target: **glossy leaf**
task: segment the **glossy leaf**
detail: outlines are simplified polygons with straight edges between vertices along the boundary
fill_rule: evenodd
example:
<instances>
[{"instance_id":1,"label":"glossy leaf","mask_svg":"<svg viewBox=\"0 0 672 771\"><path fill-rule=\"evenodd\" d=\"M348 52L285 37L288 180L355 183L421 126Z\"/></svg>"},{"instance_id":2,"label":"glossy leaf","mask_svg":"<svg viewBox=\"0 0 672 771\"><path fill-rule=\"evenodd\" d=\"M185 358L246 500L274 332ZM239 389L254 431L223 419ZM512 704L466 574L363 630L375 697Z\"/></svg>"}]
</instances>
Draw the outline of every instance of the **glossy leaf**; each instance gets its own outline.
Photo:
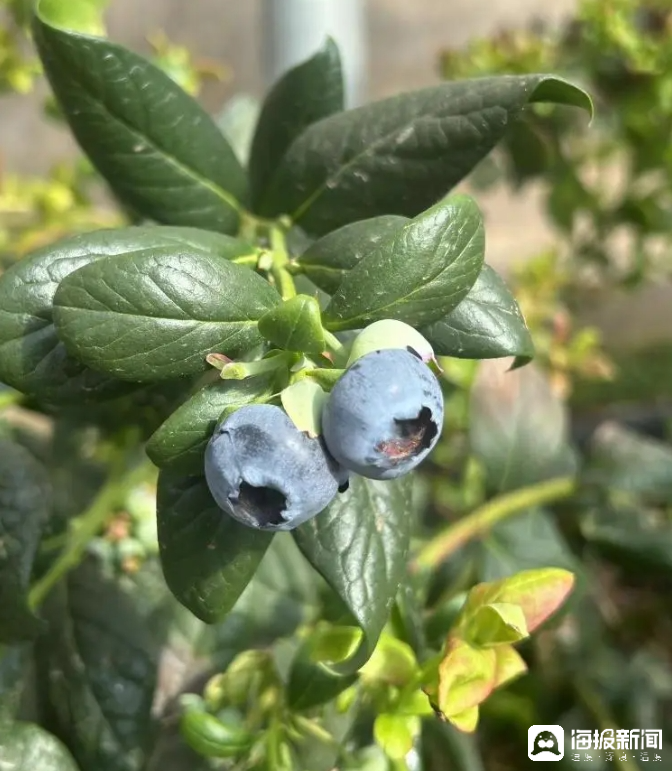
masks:
<instances>
[{"instance_id":1,"label":"glossy leaf","mask_svg":"<svg viewBox=\"0 0 672 771\"><path fill-rule=\"evenodd\" d=\"M307 295L300 294L271 309L259 319L258 327L261 334L269 341L279 348L290 351L318 354L325 350L325 342L324 333L321 322L320 307L316 299Z\"/></svg>"},{"instance_id":2,"label":"glossy leaf","mask_svg":"<svg viewBox=\"0 0 672 771\"><path fill-rule=\"evenodd\" d=\"M42 622L34 616L28 606L28 594L35 556L51 505L51 491L48 476L45 470L24 447L5 439L0 439L0 643L8 644L33 639L45 628Z\"/></svg>"},{"instance_id":3,"label":"glossy leaf","mask_svg":"<svg viewBox=\"0 0 672 771\"><path fill-rule=\"evenodd\" d=\"M459 305L474 284L483 266L485 240L482 216L475 202L468 196L456 195L441 201L398 230L394 230L369 251L344 278L323 314L324 323L331 330L358 329L373 321L388 318L406 322L412 326L421 326L438 320Z\"/></svg>"},{"instance_id":4,"label":"glossy leaf","mask_svg":"<svg viewBox=\"0 0 672 771\"><path fill-rule=\"evenodd\" d=\"M193 226L233 234L238 225L240 207L247 197L245 174L229 143L208 114L164 72L137 54L106 40L70 30L71 12L63 14L64 4L42 0L37 3L33 26L34 38L48 79L76 140L120 200L144 217L166 224Z\"/></svg>"},{"instance_id":5,"label":"glossy leaf","mask_svg":"<svg viewBox=\"0 0 672 771\"><path fill-rule=\"evenodd\" d=\"M552 391L547 377L533 365L511 371L509 360L483 361L480 366L471 394L469 435L472 450L485 467L489 489L509 490L554 477L573 473L575 466L574 454L568 443L568 427L566 410L562 402Z\"/></svg>"},{"instance_id":6,"label":"glossy leaf","mask_svg":"<svg viewBox=\"0 0 672 771\"><path fill-rule=\"evenodd\" d=\"M214 256L193 250L164 247L139 252L92 263L72 273L58 287L54 300L54 318L59 336L69 351L86 364L125 380L148 382L186 376L207 369L206 355L217 352L233 357L246 352L263 341L257 329L257 320L281 298L257 273Z\"/></svg>"},{"instance_id":7,"label":"glossy leaf","mask_svg":"<svg viewBox=\"0 0 672 771\"><path fill-rule=\"evenodd\" d=\"M645 436L613 422L608 422L601 425L592 437L589 450L589 463L584 475L586 483L598 486L604 490L619 490L654 502L672 502L672 447L668 444Z\"/></svg>"},{"instance_id":8,"label":"glossy leaf","mask_svg":"<svg viewBox=\"0 0 672 771\"><path fill-rule=\"evenodd\" d=\"M265 98L257 124L253 140L249 166L253 203L261 199L266 188L291 143L309 126L319 120L344 109L344 90L340 56L336 43L330 37L318 52L310 58L289 70L275 83Z\"/></svg>"},{"instance_id":9,"label":"glossy leaf","mask_svg":"<svg viewBox=\"0 0 672 771\"><path fill-rule=\"evenodd\" d=\"M207 623L221 621L233 607L252 578L272 539L272 534L248 528L240 524L217 507L202 476L179 476L163 470L159 476L157 499L158 532L161 560L167 584L177 599L195 615Z\"/></svg>"},{"instance_id":10,"label":"glossy leaf","mask_svg":"<svg viewBox=\"0 0 672 771\"><path fill-rule=\"evenodd\" d=\"M218 381L202 388L173 412L151 437L145 448L148 456L158 467L182 474L202 474L205 449L212 434L224 411L253 402L270 394L267 380L262 377L239 381Z\"/></svg>"},{"instance_id":11,"label":"glossy leaf","mask_svg":"<svg viewBox=\"0 0 672 771\"><path fill-rule=\"evenodd\" d=\"M68 750L60 740L42 728L34 724L25 722L0 722L0 767L5 771L70 771L79 771L78 767Z\"/></svg>"},{"instance_id":12,"label":"glossy leaf","mask_svg":"<svg viewBox=\"0 0 672 771\"><path fill-rule=\"evenodd\" d=\"M294 531L295 540L308 560L326 580L348 608L363 630L364 636L359 648L351 658L334 666L335 671L347 675L360 668L370 656L386 623L399 586L404 579L412 516L411 486L408 478L387 482L374 481L355 476L351 479L349 491L338 496L326 510Z\"/></svg>"},{"instance_id":13,"label":"glossy leaf","mask_svg":"<svg viewBox=\"0 0 672 771\"><path fill-rule=\"evenodd\" d=\"M216 233L190 228L143 226L95 231L63 239L36 251L15 264L0 276L0 380L21 391L49 402L59 403L115 397L130 390L131 386L109 375L91 370L67 353L54 328L52 306L55 293L60 282L78 268L109 256L128 255L150 248L168 247L201 250L229 259L249 252L250 247L242 242Z\"/></svg>"},{"instance_id":14,"label":"glossy leaf","mask_svg":"<svg viewBox=\"0 0 672 771\"><path fill-rule=\"evenodd\" d=\"M517 302L503 280L491 266L484 265L474 285L458 306L445 317L420 330L432 345L437 355L464 358L484 359L514 356L524 360L534 356L534 344Z\"/></svg>"},{"instance_id":15,"label":"glossy leaf","mask_svg":"<svg viewBox=\"0 0 672 771\"><path fill-rule=\"evenodd\" d=\"M101 771L140 771L144 766L152 734L151 710L155 687L158 655L144 622L129 599L115 584L102 578L91 563L86 563L71 575L62 590L53 595L44 610L50 625L50 634L39 642L38 663L59 734L66 740L75 758L82 768L95 768Z\"/></svg>"},{"instance_id":16,"label":"glossy leaf","mask_svg":"<svg viewBox=\"0 0 672 771\"><path fill-rule=\"evenodd\" d=\"M528 103L546 101L580 106L592 112L590 98L580 89L557 77L536 74L473 79L451 82L386 99L323 119L306 130L291 144L258 207L261 214L268 216L288 214L308 232L323 234L354 221L386 214L415 216L441 198L473 169L504 136L509 126Z\"/></svg>"},{"instance_id":17,"label":"glossy leaf","mask_svg":"<svg viewBox=\"0 0 672 771\"><path fill-rule=\"evenodd\" d=\"M296 264L302 273L314 284L328 294L333 294L338 288L345 276L370 252L384 240L409 222L408 218L394 215L382 215L369 219L353 222L329 233L311 244L296 260Z\"/></svg>"}]
</instances>

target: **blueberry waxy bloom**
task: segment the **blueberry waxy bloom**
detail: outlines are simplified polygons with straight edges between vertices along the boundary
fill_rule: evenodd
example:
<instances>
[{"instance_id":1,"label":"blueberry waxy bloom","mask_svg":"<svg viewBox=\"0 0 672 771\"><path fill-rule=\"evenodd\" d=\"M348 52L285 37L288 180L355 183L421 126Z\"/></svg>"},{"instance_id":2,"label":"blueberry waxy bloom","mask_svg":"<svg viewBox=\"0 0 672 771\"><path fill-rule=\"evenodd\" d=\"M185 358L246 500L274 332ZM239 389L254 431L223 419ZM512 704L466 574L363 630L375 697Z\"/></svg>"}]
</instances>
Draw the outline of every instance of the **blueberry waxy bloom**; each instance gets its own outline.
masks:
<instances>
[{"instance_id":1,"label":"blueberry waxy bloom","mask_svg":"<svg viewBox=\"0 0 672 771\"><path fill-rule=\"evenodd\" d=\"M387 349L366 354L351 365L333 387L322 416L322 428L325 442L331 454L345 468L372 479L392 479L408 473L424 459L438 441L443 422L443 398L440 385L436 377L422 360L412 353L402 349Z\"/></svg>"},{"instance_id":2,"label":"blueberry waxy bloom","mask_svg":"<svg viewBox=\"0 0 672 771\"><path fill-rule=\"evenodd\" d=\"M320 438L311 438L299 431L281 407L264 404L242 406L216 427L205 452L205 476L210 491L218 506L238 521L250 527L271 531L292 530L325 509L340 489L347 487L347 473L328 454Z\"/></svg>"}]
</instances>

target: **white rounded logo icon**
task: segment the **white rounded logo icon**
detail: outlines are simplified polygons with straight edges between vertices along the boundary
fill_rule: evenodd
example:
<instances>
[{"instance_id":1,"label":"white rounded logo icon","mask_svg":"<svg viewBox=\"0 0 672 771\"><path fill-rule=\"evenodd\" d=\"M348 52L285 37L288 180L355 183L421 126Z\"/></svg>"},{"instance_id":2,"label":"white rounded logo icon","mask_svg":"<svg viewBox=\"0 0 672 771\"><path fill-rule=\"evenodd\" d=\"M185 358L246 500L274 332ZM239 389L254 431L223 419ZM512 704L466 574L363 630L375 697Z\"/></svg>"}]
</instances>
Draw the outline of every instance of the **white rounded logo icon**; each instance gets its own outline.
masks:
<instances>
[{"instance_id":1,"label":"white rounded logo icon","mask_svg":"<svg viewBox=\"0 0 672 771\"><path fill-rule=\"evenodd\" d=\"M564 730L562 726L554 725L533 725L528 730L528 758L534 761L560 761L564 756Z\"/></svg>"}]
</instances>

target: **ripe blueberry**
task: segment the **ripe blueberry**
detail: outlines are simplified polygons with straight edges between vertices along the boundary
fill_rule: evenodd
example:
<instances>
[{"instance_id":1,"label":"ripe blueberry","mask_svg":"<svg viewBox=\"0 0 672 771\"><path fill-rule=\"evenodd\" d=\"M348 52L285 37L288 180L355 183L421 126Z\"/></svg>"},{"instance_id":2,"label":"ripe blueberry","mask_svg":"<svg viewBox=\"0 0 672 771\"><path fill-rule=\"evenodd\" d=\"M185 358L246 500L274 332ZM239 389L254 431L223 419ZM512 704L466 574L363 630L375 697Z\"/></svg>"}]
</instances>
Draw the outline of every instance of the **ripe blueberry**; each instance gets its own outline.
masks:
<instances>
[{"instance_id":1,"label":"ripe blueberry","mask_svg":"<svg viewBox=\"0 0 672 771\"><path fill-rule=\"evenodd\" d=\"M299 431L281 407L264 404L254 404L241 407L217 426L207 446L205 456L205 477L210 491L218 506L238 521L248 526L269 531L292 530L327 507L338 491L347 488L347 473L329 455L319 438L311 438Z\"/></svg>"},{"instance_id":2,"label":"ripe blueberry","mask_svg":"<svg viewBox=\"0 0 672 771\"><path fill-rule=\"evenodd\" d=\"M402 349L386 349L364 355L351 365L333 387L322 414L322 428L325 442L332 456L346 468L371 479L390 479L402 476L414 468L427 456L438 440L443 425L443 398L439 382L429 368L414 354Z\"/></svg>"}]
</instances>

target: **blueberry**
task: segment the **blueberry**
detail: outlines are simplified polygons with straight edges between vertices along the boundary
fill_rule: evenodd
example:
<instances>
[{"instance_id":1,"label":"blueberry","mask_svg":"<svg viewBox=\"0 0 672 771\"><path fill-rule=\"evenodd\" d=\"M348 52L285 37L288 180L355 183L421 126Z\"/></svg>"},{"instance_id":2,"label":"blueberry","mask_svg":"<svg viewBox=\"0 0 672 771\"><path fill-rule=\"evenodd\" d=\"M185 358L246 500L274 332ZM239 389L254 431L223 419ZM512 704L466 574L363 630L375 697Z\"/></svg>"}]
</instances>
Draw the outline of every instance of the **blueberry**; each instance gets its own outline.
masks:
<instances>
[{"instance_id":1,"label":"blueberry","mask_svg":"<svg viewBox=\"0 0 672 771\"><path fill-rule=\"evenodd\" d=\"M321 439L311 438L299 431L281 407L263 404L242 406L217 426L207 446L205 456L205 476L210 491L218 506L238 521L248 526L269 531L292 530L327 507L338 491L347 488L348 472L340 467L329 455Z\"/></svg>"},{"instance_id":2,"label":"blueberry","mask_svg":"<svg viewBox=\"0 0 672 771\"><path fill-rule=\"evenodd\" d=\"M363 476L375 479L390 479L402 476L414 468L427 456L438 440L443 425L443 398L439 382L427 365L416 355L404 349L386 349L364 355L351 365L333 387L322 414L322 428L325 442L331 454L342 466Z\"/></svg>"}]
</instances>

